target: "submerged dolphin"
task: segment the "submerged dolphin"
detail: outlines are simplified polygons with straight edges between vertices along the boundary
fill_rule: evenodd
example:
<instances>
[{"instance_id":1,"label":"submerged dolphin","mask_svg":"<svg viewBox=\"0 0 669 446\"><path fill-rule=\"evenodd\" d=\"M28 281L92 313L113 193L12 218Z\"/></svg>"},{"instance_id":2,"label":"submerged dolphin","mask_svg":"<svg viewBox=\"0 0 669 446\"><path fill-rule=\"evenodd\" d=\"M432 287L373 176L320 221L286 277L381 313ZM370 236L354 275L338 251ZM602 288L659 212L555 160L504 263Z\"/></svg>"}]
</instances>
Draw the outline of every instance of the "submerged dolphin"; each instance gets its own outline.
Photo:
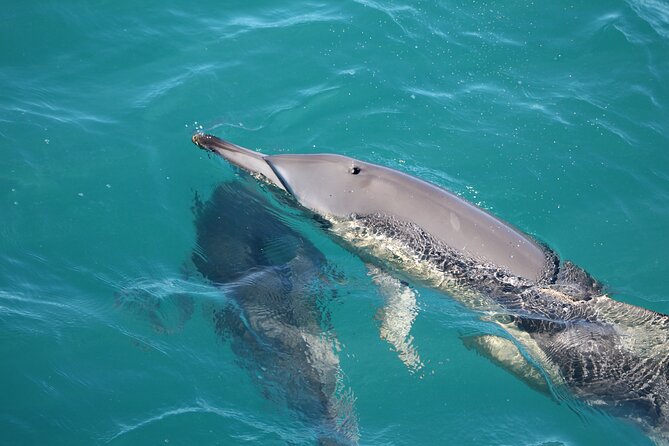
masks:
<instances>
[{"instance_id":1,"label":"submerged dolphin","mask_svg":"<svg viewBox=\"0 0 669 446\"><path fill-rule=\"evenodd\" d=\"M283 401L314 429L320 444L334 445L355 444L357 435L356 420L347 394L341 390L339 361L335 351L336 339L321 326L326 317L319 302L324 296L322 276L326 258L309 241L294 231L271 210L271 206L259 192L237 185L224 184L217 187L207 202L196 202L197 249L193 252L192 261L202 276L221 289L227 297L228 305L211 309L217 332L229 339L238 359L261 384L266 395L275 400Z\"/></svg>"},{"instance_id":2,"label":"submerged dolphin","mask_svg":"<svg viewBox=\"0 0 669 446\"><path fill-rule=\"evenodd\" d=\"M447 292L507 331L509 338L482 336L467 342L534 386L545 390L566 388L580 400L641 424L658 441L667 442L669 438L669 347L669 317L608 298L597 281L571 262L561 260L552 251L515 228L451 193L431 184L392 169L333 154L297 155L266 155L237 146L210 135L196 134L191 138L195 144L262 178L293 196L299 204L327 220L333 232L364 257L381 259L382 265L405 272L417 279Z\"/></svg>"}]
</instances>

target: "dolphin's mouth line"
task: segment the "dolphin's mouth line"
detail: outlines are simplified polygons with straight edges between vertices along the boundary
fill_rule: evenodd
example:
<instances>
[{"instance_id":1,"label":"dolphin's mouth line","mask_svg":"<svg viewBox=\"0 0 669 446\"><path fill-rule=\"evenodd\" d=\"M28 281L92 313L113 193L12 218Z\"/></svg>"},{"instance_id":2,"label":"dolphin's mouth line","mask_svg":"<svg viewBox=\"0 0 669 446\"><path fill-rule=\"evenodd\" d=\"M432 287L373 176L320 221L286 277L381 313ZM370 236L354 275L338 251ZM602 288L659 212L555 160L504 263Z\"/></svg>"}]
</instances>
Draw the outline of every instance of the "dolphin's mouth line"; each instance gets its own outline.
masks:
<instances>
[{"instance_id":1,"label":"dolphin's mouth line","mask_svg":"<svg viewBox=\"0 0 669 446\"><path fill-rule=\"evenodd\" d=\"M193 143L202 149L209 151L211 149L206 148L201 142L201 138L205 135L201 133L196 133L192 135L191 140Z\"/></svg>"},{"instance_id":2,"label":"dolphin's mouth line","mask_svg":"<svg viewBox=\"0 0 669 446\"><path fill-rule=\"evenodd\" d=\"M274 173L280 182L282 187L292 196L296 196L295 195L292 189L289 184L285 181L283 177L276 168L272 162L267 159L267 157L263 157L263 158L270 168Z\"/></svg>"},{"instance_id":3,"label":"dolphin's mouth line","mask_svg":"<svg viewBox=\"0 0 669 446\"><path fill-rule=\"evenodd\" d=\"M211 152L215 152L215 150L210 146L206 144L207 137L208 135L201 133L197 133L193 134L191 138L192 142L200 148L206 151Z\"/></svg>"},{"instance_id":4,"label":"dolphin's mouth line","mask_svg":"<svg viewBox=\"0 0 669 446\"><path fill-rule=\"evenodd\" d=\"M223 151L239 152L247 150L233 144L211 135L202 133L195 133L192 137L192 142L202 149L206 151L223 155Z\"/></svg>"}]
</instances>

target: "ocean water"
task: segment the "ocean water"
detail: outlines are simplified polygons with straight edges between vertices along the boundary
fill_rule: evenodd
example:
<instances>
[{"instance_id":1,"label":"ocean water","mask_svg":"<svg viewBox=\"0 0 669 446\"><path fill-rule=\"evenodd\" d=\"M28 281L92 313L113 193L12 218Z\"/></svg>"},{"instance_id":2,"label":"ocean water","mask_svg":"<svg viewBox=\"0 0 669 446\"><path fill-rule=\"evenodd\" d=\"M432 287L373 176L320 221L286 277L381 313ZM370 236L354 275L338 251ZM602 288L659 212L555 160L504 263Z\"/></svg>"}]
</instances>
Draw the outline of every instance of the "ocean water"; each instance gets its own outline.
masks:
<instances>
[{"instance_id":1,"label":"ocean water","mask_svg":"<svg viewBox=\"0 0 669 446\"><path fill-rule=\"evenodd\" d=\"M410 365L381 335L380 313L388 301L364 262L338 244L318 223L230 166L194 148L189 136L201 130L267 153L340 153L395 168L448 188L541 240L600 279L616 299L668 314L669 190L669 4L664 0L553 2L410 1L401 0L209 2L47 1L14 2L0 14L0 445L168 444L316 444L319 429L290 404L290 390L262 375L273 360L235 349L235 339L221 330L211 312L230 304L229 294L193 273L193 251L198 251L195 207L224 182L228 192L251 189L257 210L323 255L323 278L317 278L323 336L338 362L337 381L353 435L364 445L606 445L653 444L644 432L622 420L575 402L556 400L533 389L463 344L463 337L492 330L478 316L441 293L411 283L418 305L411 331L411 349L421 360ZM259 218L251 233L270 223Z\"/></svg>"}]
</instances>

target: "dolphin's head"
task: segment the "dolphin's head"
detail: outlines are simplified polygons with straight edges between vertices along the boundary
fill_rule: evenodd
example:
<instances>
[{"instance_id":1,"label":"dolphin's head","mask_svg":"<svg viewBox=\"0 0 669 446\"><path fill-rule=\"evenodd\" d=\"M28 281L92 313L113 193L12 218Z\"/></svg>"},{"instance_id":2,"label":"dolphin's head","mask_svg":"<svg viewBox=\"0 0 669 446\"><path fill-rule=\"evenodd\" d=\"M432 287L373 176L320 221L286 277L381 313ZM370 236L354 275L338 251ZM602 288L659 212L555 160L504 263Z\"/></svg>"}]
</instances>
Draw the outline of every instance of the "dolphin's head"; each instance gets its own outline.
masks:
<instances>
[{"instance_id":1,"label":"dolphin's head","mask_svg":"<svg viewBox=\"0 0 669 446\"><path fill-rule=\"evenodd\" d=\"M218 154L233 164L255 174L263 176L267 181L288 192L303 206L319 214L346 218L352 214L367 213L378 210L369 208L370 194L375 195L373 185L381 176L379 171L383 171L385 178L401 173L340 155L330 154L297 154L267 155L237 146L213 136L199 133L192 136L192 141L205 150ZM378 196L376 202L394 198Z\"/></svg>"}]
</instances>

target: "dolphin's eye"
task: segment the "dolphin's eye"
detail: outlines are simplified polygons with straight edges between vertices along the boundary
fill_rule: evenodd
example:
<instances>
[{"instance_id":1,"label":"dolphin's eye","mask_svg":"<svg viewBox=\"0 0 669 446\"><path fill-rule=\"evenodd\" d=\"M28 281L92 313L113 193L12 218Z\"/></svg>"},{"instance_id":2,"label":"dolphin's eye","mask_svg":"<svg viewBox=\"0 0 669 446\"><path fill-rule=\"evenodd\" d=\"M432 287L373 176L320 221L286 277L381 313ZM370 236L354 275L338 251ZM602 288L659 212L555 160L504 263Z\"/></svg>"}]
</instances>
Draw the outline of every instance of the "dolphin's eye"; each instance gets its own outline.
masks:
<instances>
[{"instance_id":1,"label":"dolphin's eye","mask_svg":"<svg viewBox=\"0 0 669 446\"><path fill-rule=\"evenodd\" d=\"M360 173L361 169L357 166L352 166L349 171L351 174L356 175Z\"/></svg>"}]
</instances>

